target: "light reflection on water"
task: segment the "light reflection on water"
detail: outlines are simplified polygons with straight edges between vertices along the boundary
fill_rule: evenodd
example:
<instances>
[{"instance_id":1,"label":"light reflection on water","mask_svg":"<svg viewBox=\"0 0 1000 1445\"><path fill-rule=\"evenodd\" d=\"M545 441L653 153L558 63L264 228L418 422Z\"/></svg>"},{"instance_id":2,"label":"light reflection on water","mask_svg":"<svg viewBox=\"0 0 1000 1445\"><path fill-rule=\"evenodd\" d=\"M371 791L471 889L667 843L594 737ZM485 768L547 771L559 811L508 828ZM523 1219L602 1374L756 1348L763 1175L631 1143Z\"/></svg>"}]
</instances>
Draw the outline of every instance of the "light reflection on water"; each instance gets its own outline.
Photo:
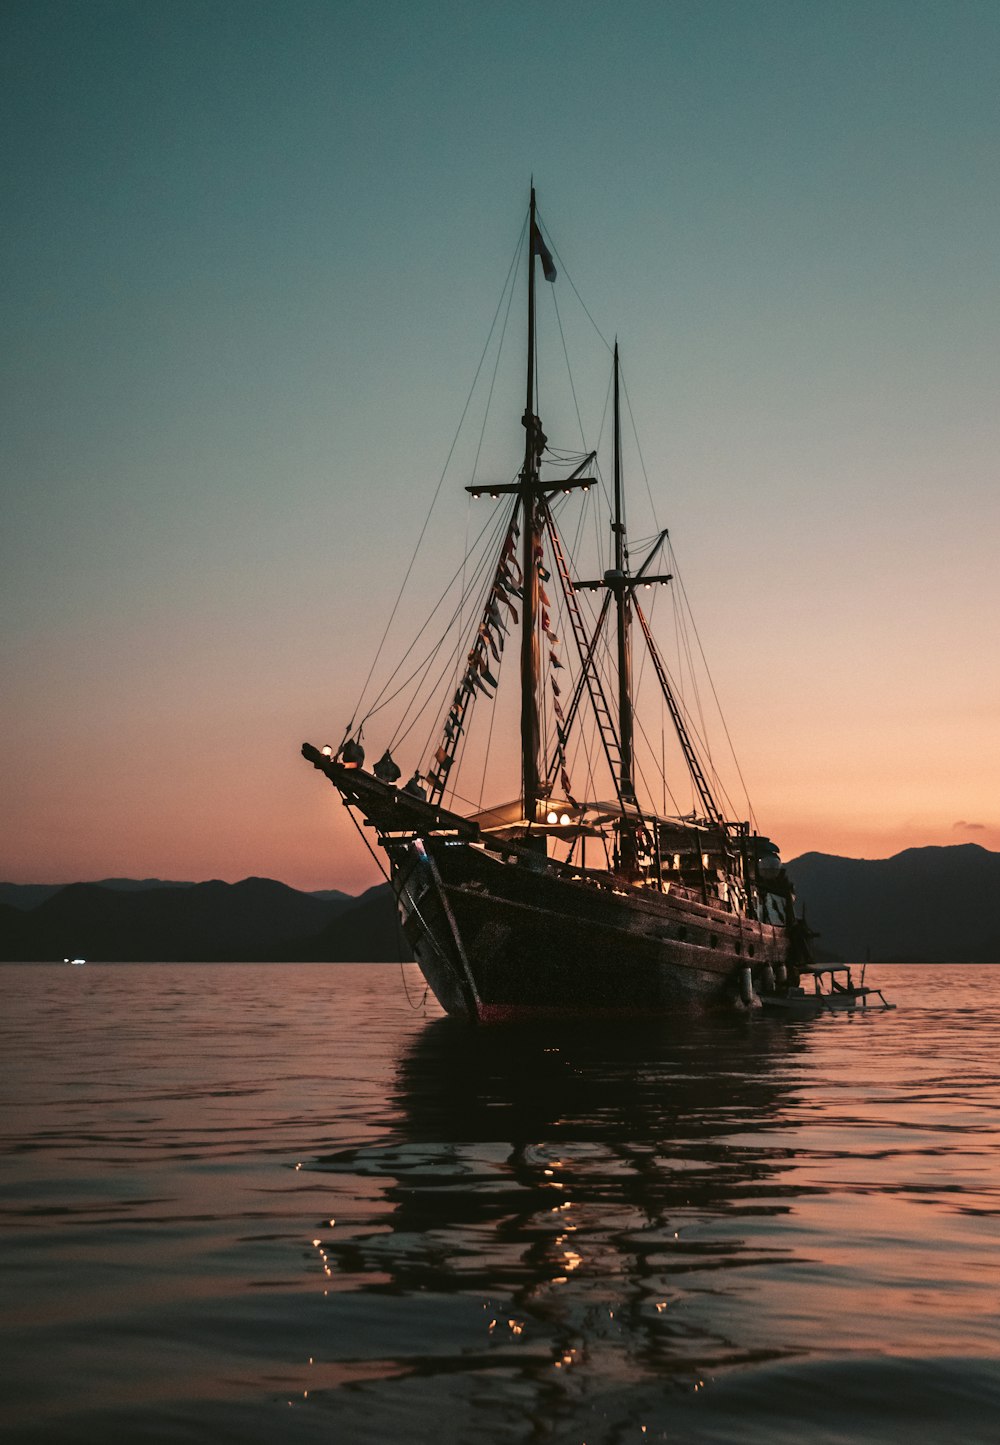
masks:
<instances>
[{"instance_id":1,"label":"light reflection on water","mask_svg":"<svg viewBox=\"0 0 1000 1445\"><path fill-rule=\"evenodd\" d=\"M409 1009L394 966L149 965L66 969L34 965L0 969L9 1005L0 1032L10 1095L2 1138L2 1414L23 1441L146 1440L468 1439L514 1440L882 1440L995 1439L1000 1392L997 1250L1000 967L877 970L897 1012L796 1022L735 1019L621 1031L577 1026L477 1032Z\"/></svg>"}]
</instances>

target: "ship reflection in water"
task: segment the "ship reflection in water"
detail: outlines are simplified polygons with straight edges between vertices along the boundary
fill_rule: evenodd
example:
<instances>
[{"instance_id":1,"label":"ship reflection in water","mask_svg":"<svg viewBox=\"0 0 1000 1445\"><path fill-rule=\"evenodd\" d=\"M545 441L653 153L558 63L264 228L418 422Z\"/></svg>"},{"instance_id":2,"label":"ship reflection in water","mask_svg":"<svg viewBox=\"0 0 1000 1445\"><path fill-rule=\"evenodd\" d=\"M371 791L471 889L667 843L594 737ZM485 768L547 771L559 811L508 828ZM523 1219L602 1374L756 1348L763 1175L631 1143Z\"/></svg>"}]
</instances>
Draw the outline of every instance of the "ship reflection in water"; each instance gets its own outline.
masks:
<instances>
[{"instance_id":1,"label":"ship reflection in water","mask_svg":"<svg viewBox=\"0 0 1000 1445\"><path fill-rule=\"evenodd\" d=\"M928 1259L915 1264L905 1214L914 1197L913 1159L904 1147L888 1146L878 1084L881 1044L875 1020L840 1018L802 1026L759 1020L652 1028L623 1038L601 1027L473 1032L444 1019L426 1026L400 1060L392 1103L399 1112L399 1134L317 1159L313 1166L339 1177L340 1210L370 1223L334 1232L323 1242L337 1290L366 1295L384 1327L369 1338L395 1342L375 1360L357 1341L358 1416L393 1397L395 1408L449 1410L460 1432L490 1418L490 1438L693 1439L745 1439L786 1439L774 1410L795 1430L827 1425L831 1389L843 1400L844 1439L879 1438L883 1389L916 1390L925 1411L961 1409L965 1380L932 1361L942 1322ZM959 1349L984 1356L983 1301L973 1286ZM824 1094L838 1091L827 1072L854 1071L865 1087L848 1087L848 1116L827 1111ZM918 1135L925 1179L937 1151ZM910 1106L895 1127L920 1128Z\"/></svg>"},{"instance_id":2,"label":"ship reflection in water","mask_svg":"<svg viewBox=\"0 0 1000 1445\"><path fill-rule=\"evenodd\" d=\"M552 1390L550 1372L582 1363L619 1383L650 1370L690 1391L706 1366L736 1363L783 1351L763 1344L757 1326L744 1335L733 1299L720 1312L717 1298L732 1287L732 1274L773 1259L777 1245L761 1233L761 1220L787 1213L789 1161L758 1137L780 1119L787 1060L806 1047L803 1035L787 1029L707 1026L668 1033L662 1027L634 1032L625 1040L596 1027L473 1032L444 1019L428 1025L401 1061L395 1094L402 1122L400 1139L344 1151L317 1161L318 1167L377 1184L391 1211L346 1241L339 1230L322 1247L352 1288L475 1298L482 1318L471 1325L481 1368L512 1366ZM445 1362L429 1347L402 1368L438 1372ZM742 1143L735 1136L746 1128L759 1136Z\"/></svg>"}]
</instances>

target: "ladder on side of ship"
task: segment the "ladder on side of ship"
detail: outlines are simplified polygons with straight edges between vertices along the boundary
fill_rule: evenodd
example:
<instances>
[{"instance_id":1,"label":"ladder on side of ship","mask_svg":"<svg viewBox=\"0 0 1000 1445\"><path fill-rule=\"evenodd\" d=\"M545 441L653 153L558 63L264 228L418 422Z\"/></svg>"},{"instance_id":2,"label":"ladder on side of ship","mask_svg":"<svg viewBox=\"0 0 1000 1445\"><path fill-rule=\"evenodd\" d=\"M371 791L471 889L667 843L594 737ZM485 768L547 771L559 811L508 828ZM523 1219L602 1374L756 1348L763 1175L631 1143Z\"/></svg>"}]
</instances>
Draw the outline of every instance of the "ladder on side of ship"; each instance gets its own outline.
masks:
<instances>
[{"instance_id":1,"label":"ladder on side of ship","mask_svg":"<svg viewBox=\"0 0 1000 1445\"><path fill-rule=\"evenodd\" d=\"M634 799L622 799L620 784L622 764L620 742L596 664L596 648L610 604L610 594L605 598L593 636L589 635L580 611L557 529L546 501L540 509L550 542L581 663L581 669L563 724L557 727L558 749L550 767L547 783L549 791L553 787L558 770L565 767L565 746L586 686L617 796L623 807L626 801L634 806Z\"/></svg>"}]
</instances>

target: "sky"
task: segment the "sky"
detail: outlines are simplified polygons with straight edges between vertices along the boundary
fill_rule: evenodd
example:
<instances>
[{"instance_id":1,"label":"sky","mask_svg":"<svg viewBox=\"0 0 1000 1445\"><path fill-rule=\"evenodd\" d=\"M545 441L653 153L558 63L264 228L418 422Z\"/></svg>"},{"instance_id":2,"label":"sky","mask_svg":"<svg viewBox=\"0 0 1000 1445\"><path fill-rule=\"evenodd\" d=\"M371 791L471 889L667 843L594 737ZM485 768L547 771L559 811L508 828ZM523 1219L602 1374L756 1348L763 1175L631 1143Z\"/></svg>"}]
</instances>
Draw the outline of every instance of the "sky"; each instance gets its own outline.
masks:
<instances>
[{"instance_id":1,"label":"sky","mask_svg":"<svg viewBox=\"0 0 1000 1445\"><path fill-rule=\"evenodd\" d=\"M380 876L333 790L298 756L301 742L341 741L435 494L524 219L531 176L560 265L558 313L569 322L576 287L591 317L572 334L620 338L637 439L629 464L649 511L639 531L667 525L758 822L790 858L807 850L880 858L906 847L973 841L1000 848L1000 486L1000 8L991 0L714 0L530 4L179 0L155 4L7 0L2 11L2 506L2 879L53 883L100 877L279 878L296 887L363 889ZM458 449L427 535L431 580L458 563L449 548L486 519L465 498L473 456ZM488 432L479 469L517 470L522 397L500 369L495 403L508 428ZM592 361L580 384L597 430L608 379ZM415 580L396 622L426 617L431 591ZM559 352L551 297L540 297L544 345ZM385 745L373 720L365 745Z\"/></svg>"}]
</instances>

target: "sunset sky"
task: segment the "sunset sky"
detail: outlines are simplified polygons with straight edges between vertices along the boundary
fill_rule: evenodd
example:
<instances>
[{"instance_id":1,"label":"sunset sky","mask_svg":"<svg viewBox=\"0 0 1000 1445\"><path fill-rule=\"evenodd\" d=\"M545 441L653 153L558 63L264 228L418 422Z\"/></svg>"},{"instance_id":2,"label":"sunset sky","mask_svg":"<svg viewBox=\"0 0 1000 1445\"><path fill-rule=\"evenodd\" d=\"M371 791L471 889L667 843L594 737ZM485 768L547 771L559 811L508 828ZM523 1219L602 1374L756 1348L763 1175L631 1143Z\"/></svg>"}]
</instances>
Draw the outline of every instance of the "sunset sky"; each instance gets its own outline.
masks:
<instances>
[{"instance_id":1,"label":"sunset sky","mask_svg":"<svg viewBox=\"0 0 1000 1445\"><path fill-rule=\"evenodd\" d=\"M655 513L670 534L759 823L789 858L807 850L880 858L910 846L974 841L1000 849L1000 7L992 0L781 0L502 3L173 0L169 3L15 0L4 6L0 144L3 153L2 736L5 757L0 879L55 882L119 875L192 879L273 876L298 887L361 889L379 878L332 789L299 758L300 742L340 741L429 510L522 226L531 175L559 258L558 307L571 328L575 284L603 337L618 335ZM451 574L466 534L488 516L469 508L457 453L416 571ZM505 479L518 467L523 396L501 370L493 403L509 429L490 432L484 457ZM596 435L605 395L594 361L581 377ZM430 594L416 574L404 620L426 616ZM543 344L562 354L548 295ZM521 343L520 289L509 321L512 351Z\"/></svg>"}]
</instances>

